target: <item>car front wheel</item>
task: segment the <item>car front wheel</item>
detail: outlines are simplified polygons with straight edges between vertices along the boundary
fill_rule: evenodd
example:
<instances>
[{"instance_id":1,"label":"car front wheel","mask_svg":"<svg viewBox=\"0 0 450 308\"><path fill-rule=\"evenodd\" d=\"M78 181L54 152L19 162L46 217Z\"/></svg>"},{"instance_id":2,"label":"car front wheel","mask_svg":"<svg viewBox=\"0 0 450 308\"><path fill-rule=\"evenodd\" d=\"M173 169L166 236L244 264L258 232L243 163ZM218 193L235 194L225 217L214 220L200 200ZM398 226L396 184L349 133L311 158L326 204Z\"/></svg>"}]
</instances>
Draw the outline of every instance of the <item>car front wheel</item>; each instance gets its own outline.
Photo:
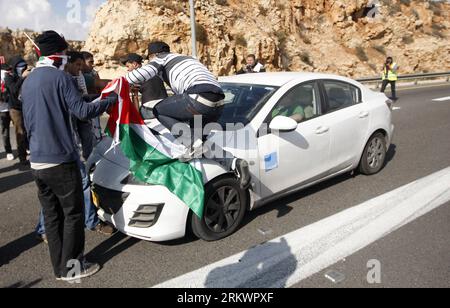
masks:
<instances>
[{"instance_id":1,"label":"car front wheel","mask_svg":"<svg viewBox=\"0 0 450 308\"><path fill-rule=\"evenodd\" d=\"M385 136L381 133L376 133L371 137L366 146L360 163L359 169L362 174L368 175L372 175L380 172L384 165L385 164L387 149Z\"/></svg>"},{"instance_id":2,"label":"car front wheel","mask_svg":"<svg viewBox=\"0 0 450 308\"><path fill-rule=\"evenodd\" d=\"M238 181L234 178L230 176L217 179L206 185L205 190L205 205L203 218L201 220L196 214L191 215L191 227L194 234L198 237L206 241L214 241L222 239L234 233L239 227L244 217L247 208L248 200L247 192L241 189Z\"/></svg>"}]
</instances>

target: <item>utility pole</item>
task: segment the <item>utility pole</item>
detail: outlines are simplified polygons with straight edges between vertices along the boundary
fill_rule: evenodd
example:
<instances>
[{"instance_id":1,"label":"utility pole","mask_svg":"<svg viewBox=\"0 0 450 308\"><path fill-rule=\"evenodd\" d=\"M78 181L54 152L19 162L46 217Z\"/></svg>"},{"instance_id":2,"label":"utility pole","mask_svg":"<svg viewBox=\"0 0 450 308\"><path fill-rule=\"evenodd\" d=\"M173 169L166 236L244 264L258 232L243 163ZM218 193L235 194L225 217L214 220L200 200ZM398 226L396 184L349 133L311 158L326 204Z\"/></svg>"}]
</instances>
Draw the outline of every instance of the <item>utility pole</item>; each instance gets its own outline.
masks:
<instances>
[{"instance_id":1,"label":"utility pole","mask_svg":"<svg viewBox=\"0 0 450 308\"><path fill-rule=\"evenodd\" d=\"M192 37L191 35L192 47L192 55L193 57L197 58L196 36L196 26L195 13L194 0L189 0L190 10L191 27L191 31Z\"/></svg>"}]
</instances>

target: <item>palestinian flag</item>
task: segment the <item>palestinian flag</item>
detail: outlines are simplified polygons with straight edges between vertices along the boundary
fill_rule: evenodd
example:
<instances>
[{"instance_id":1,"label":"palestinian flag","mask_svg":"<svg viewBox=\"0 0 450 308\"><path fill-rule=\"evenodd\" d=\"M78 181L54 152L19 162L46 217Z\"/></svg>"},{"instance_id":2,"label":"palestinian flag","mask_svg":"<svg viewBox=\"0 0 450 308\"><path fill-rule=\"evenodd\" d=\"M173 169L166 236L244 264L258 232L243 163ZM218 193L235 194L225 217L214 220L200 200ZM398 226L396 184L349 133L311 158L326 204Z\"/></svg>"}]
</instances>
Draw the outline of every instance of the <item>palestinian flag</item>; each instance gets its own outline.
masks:
<instances>
[{"instance_id":1,"label":"palestinian flag","mask_svg":"<svg viewBox=\"0 0 450 308\"><path fill-rule=\"evenodd\" d=\"M130 161L130 171L136 179L149 184L165 186L171 192L183 201L198 217L202 218L204 205L204 187L202 171L202 166L198 160L188 163L183 163L176 159L186 152L186 147L172 139L159 135L155 135L145 124L140 114L131 101L129 84L126 78L122 77L111 82L102 92L102 97L106 97L112 92L118 93L119 101L112 110L107 126L106 133L114 139L113 146L119 144L123 152Z\"/></svg>"}]
</instances>

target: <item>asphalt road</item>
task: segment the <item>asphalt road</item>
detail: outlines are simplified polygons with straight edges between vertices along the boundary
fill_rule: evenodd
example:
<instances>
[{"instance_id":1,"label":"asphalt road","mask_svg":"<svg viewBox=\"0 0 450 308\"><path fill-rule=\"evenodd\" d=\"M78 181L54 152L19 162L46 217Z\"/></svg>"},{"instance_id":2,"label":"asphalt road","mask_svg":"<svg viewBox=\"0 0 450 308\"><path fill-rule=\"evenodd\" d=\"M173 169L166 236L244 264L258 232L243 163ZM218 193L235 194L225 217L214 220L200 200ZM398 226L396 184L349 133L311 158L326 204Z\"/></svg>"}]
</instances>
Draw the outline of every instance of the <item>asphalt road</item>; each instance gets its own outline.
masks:
<instances>
[{"instance_id":1,"label":"asphalt road","mask_svg":"<svg viewBox=\"0 0 450 308\"><path fill-rule=\"evenodd\" d=\"M0 287L150 287L203 267L270 240L307 226L446 168L450 166L450 100L435 103L432 99L450 96L450 84L416 89L401 90L394 114L396 129L394 142L388 153L389 162L383 171L373 177L344 175L279 201L248 214L242 227L237 233L219 242L208 243L190 238L164 243L145 242L117 234L109 238L92 232L86 233L86 253L103 265L102 271L77 286L55 281L52 275L47 246L35 240L33 232L37 219L39 208L35 187L29 171L19 171L16 162L6 162L4 152L0 157ZM292 287L450 287L450 203L447 202L406 225L311 276L292 285ZM369 284L367 280L369 260L378 260L381 265L381 284ZM323 276L330 270L336 270L346 278L340 283L334 283ZM271 230L265 237L257 229Z\"/></svg>"}]
</instances>

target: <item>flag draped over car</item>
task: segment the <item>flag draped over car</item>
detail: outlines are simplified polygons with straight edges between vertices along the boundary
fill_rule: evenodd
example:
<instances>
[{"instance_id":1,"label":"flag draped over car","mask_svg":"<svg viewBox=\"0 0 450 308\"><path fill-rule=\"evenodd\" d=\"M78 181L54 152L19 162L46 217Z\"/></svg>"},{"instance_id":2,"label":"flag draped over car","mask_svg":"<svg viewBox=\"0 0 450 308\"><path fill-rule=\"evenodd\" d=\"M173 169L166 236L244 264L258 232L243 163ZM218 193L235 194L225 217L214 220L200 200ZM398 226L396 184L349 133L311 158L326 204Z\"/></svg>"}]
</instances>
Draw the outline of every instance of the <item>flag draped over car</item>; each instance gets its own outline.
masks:
<instances>
[{"instance_id":1,"label":"flag draped over car","mask_svg":"<svg viewBox=\"0 0 450 308\"><path fill-rule=\"evenodd\" d=\"M120 144L120 148L130 161L130 171L135 178L148 184L162 185L184 202L198 217L202 218L204 205L204 187L201 163L197 160L187 163L180 162L177 158L185 153L186 147L164 136L155 134L146 126L139 112L131 102L129 82L123 77L111 82L102 92L102 99L115 91L119 97L119 101L110 112L106 133L114 139L113 145Z\"/></svg>"}]
</instances>

